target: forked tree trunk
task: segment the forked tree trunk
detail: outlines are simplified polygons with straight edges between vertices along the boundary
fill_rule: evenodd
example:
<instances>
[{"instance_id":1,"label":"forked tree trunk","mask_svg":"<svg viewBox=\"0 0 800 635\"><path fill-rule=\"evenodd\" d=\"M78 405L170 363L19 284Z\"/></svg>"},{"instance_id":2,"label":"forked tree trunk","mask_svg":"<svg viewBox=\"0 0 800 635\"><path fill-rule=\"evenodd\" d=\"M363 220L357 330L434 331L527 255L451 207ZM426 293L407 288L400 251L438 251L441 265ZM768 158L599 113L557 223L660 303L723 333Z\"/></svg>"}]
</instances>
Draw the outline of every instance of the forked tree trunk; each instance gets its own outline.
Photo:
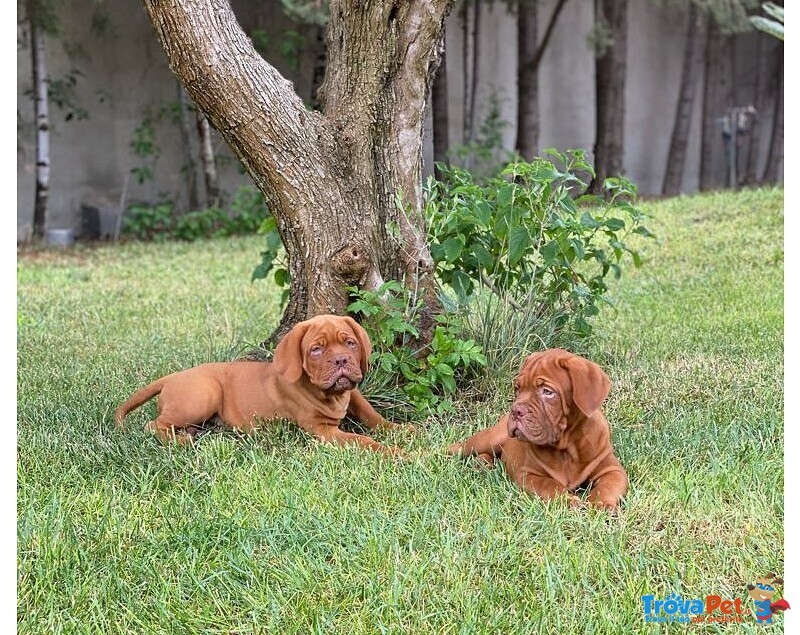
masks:
<instances>
[{"instance_id":1,"label":"forked tree trunk","mask_svg":"<svg viewBox=\"0 0 800 635\"><path fill-rule=\"evenodd\" d=\"M515 147L520 156L530 161L537 153L539 140L538 71L540 64L566 0L558 0L540 42L537 35L538 7L539 0L517 0L517 33L518 37L517 52L517 94L518 104L517 133Z\"/></svg>"},{"instance_id":2,"label":"forked tree trunk","mask_svg":"<svg viewBox=\"0 0 800 635\"><path fill-rule=\"evenodd\" d=\"M594 147L595 176L589 186L589 191L596 194L602 193L604 180L611 175L621 175L623 168L626 58L627 54L627 0L595 0L596 22L607 25L614 42L602 53L596 57L595 67L596 71L595 85L596 91L596 139Z\"/></svg>"},{"instance_id":3,"label":"forked tree trunk","mask_svg":"<svg viewBox=\"0 0 800 635\"><path fill-rule=\"evenodd\" d=\"M33 236L39 238L43 237L46 221L49 196L50 157L49 150L49 117L46 58L44 33L39 26L35 0L29 0L27 4L27 14L30 30L30 37L32 57L32 75L34 95L34 113L36 125L36 158Z\"/></svg>"},{"instance_id":4,"label":"forked tree trunk","mask_svg":"<svg viewBox=\"0 0 800 635\"><path fill-rule=\"evenodd\" d=\"M423 114L445 17L453 0L362 2L331 0L327 38L328 62L319 97L323 112L308 111L290 83L258 55L237 22L227 0L143 0L172 67L198 105L241 160L267 201L285 245L291 281L290 298L277 333L283 333L299 320L322 313L344 313L348 302L348 284L374 290L384 279L403 279L424 292L428 319L422 326L430 330L437 304L431 273L433 266L423 229L421 164Z\"/></svg>"},{"instance_id":5,"label":"forked tree trunk","mask_svg":"<svg viewBox=\"0 0 800 635\"><path fill-rule=\"evenodd\" d=\"M677 195L681 190L682 184L697 84L702 62L706 19L694 2L690 2L681 81L662 191L666 195Z\"/></svg>"}]
</instances>

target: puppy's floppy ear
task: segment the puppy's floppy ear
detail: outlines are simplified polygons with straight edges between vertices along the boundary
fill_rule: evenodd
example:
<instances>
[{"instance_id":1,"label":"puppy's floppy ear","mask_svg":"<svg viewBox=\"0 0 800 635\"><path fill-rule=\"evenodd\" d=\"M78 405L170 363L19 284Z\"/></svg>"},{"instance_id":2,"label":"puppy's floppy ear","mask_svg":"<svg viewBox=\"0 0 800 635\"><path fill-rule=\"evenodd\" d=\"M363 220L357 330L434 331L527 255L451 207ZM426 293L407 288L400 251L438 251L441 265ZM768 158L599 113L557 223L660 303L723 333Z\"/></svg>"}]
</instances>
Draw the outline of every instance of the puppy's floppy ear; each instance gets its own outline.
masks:
<instances>
[{"instance_id":1,"label":"puppy's floppy ear","mask_svg":"<svg viewBox=\"0 0 800 635\"><path fill-rule=\"evenodd\" d=\"M276 371L284 377L288 382L295 382L299 380L304 372L303 365L303 353L301 349L302 340L309 327L307 321L298 323L287 333L282 338L275 349L273 359L273 365Z\"/></svg>"},{"instance_id":2,"label":"puppy's floppy ear","mask_svg":"<svg viewBox=\"0 0 800 635\"><path fill-rule=\"evenodd\" d=\"M560 365L566 369L571 379L573 391L573 401L583 414L590 416L599 409L610 391L611 383L605 372L594 362L575 355L570 355L561 361Z\"/></svg>"},{"instance_id":3,"label":"puppy's floppy ear","mask_svg":"<svg viewBox=\"0 0 800 635\"><path fill-rule=\"evenodd\" d=\"M363 374L367 374L369 358L372 351L372 346L368 335L364 328L359 324L350 316L344 316L343 318L353 331L359 343L361 351L360 367Z\"/></svg>"}]
</instances>

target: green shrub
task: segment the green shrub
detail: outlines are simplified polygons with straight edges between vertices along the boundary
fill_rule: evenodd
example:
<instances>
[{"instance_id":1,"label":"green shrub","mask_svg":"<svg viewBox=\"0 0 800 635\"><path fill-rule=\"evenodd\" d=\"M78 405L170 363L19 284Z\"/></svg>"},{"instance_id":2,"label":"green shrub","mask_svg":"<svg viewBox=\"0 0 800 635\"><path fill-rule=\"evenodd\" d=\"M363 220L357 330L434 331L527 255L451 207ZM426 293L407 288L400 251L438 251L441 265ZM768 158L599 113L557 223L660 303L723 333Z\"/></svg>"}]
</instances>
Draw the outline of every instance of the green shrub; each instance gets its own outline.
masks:
<instances>
[{"instance_id":1,"label":"green shrub","mask_svg":"<svg viewBox=\"0 0 800 635\"><path fill-rule=\"evenodd\" d=\"M169 239L192 241L203 238L225 237L256 232L265 219L271 219L261 193L254 186L242 186L237 191L230 205L230 212L214 207L188 212L182 215L173 215L173 203L165 202L153 206L143 205L133 205L129 207L123 220L123 233L140 240L150 240L163 241Z\"/></svg>"},{"instance_id":2,"label":"green shrub","mask_svg":"<svg viewBox=\"0 0 800 635\"><path fill-rule=\"evenodd\" d=\"M461 168L441 165L442 182L429 177L426 186L425 213L429 228L429 240L438 278L452 289L461 304L465 304L481 288L489 290L521 309L525 305L533 317L551 316L558 330L568 329L581 337L592 332L587 318L598 313L600 303L607 302L607 274L620 277L624 258L628 256L635 267L641 264L640 254L625 242L632 233L651 238L653 234L643 225L645 215L635 207L636 187L625 178L610 178L604 183L609 197L575 196L572 192L585 190L586 184L577 174L593 172L582 151L573 150L562 154L550 150L555 162L544 159L511 163L481 185L476 182L471 173Z\"/></svg>"},{"instance_id":3,"label":"green shrub","mask_svg":"<svg viewBox=\"0 0 800 635\"><path fill-rule=\"evenodd\" d=\"M232 234L245 234L256 233L264 220L271 217L268 210L261 191L253 186L243 186L238 188L230 205L230 225Z\"/></svg>"},{"instance_id":4,"label":"green shrub","mask_svg":"<svg viewBox=\"0 0 800 635\"><path fill-rule=\"evenodd\" d=\"M353 287L348 289L355 299L348 307L349 312L359 317L372 342L373 352L370 360L373 369L362 388L366 394L384 396L400 390L418 412L433 411L439 413L452 407L449 397L455 392L458 383L471 376L487 363L480 348L474 341L462 339L463 324L458 313L448 313L438 316L433 338L429 345L419 343L418 316L423 300L413 298L409 290L396 280L383 283L376 291L366 291Z\"/></svg>"},{"instance_id":5,"label":"green shrub","mask_svg":"<svg viewBox=\"0 0 800 635\"><path fill-rule=\"evenodd\" d=\"M582 176L594 172L581 150L550 152L552 158L512 163L482 181L463 168L440 165L441 181L429 177L425 189L425 213L436 276L443 286L443 300L447 308L439 318L432 343L420 350L416 319L421 303L399 282L391 281L372 291L349 289L354 300L347 309L359 317L374 343L373 366L364 389L374 395L400 395L418 410L444 410L459 381L479 376L483 366L493 369L516 368L528 352L558 345L578 350L581 339L591 334L590 318L598 313L602 303L609 303L607 276L619 277L627 259L637 268L641 263L640 253L628 241L632 235L655 238L644 225L645 215L635 207L636 187L623 177L606 179L606 198L580 195L588 186ZM275 282L284 288L284 302L288 297L289 276L275 219L271 217L262 222L258 232L266 236L266 245L252 279L266 278L273 269Z\"/></svg>"},{"instance_id":6,"label":"green shrub","mask_svg":"<svg viewBox=\"0 0 800 635\"><path fill-rule=\"evenodd\" d=\"M144 241L163 241L170 237L172 226L172 214L173 206L171 202L164 202L154 206L140 205L130 205L123 219L122 233Z\"/></svg>"},{"instance_id":7,"label":"green shrub","mask_svg":"<svg viewBox=\"0 0 800 635\"><path fill-rule=\"evenodd\" d=\"M193 241L201 238L216 237L221 237L232 235L232 219L220 208L212 207L201 210L189 212L175 219L171 235L175 238L187 241Z\"/></svg>"}]
</instances>

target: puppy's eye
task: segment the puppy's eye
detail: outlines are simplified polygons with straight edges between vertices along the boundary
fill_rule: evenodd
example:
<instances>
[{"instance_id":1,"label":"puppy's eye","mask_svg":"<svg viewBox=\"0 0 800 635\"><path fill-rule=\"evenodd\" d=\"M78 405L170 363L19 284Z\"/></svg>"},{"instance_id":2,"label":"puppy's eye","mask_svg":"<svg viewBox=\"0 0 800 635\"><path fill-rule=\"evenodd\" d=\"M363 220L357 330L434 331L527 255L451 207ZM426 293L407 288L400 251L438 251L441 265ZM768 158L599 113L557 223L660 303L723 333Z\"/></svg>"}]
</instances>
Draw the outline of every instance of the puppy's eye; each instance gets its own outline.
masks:
<instances>
[{"instance_id":1,"label":"puppy's eye","mask_svg":"<svg viewBox=\"0 0 800 635\"><path fill-rule=\"evenodd\" d=\"M347 347L353 350L357 349L357 344L355 340L349 339L345 341L345 343Z\"/></svg>"},{"instance_id":2,"label":"puppy's eye","mask_svg":"<svg viewBox=\"0 0 800 635\"><path fill-rule=\"evenodd\" d=\"M541 391L543 396L549 398L553 397L556 393L552 390L546 387L542 387Z\"/></svg>"},{"instance_id":3,"label":"puppy's eye","mask_svg":"<svg viewBox=\"0 0 800 635\"><path fill-rule=\"evenodd\" d=\"M321 345L313 345L309 350L309 354L316 357L322 354L324 347Z\"/></svg>"}]
</instances>

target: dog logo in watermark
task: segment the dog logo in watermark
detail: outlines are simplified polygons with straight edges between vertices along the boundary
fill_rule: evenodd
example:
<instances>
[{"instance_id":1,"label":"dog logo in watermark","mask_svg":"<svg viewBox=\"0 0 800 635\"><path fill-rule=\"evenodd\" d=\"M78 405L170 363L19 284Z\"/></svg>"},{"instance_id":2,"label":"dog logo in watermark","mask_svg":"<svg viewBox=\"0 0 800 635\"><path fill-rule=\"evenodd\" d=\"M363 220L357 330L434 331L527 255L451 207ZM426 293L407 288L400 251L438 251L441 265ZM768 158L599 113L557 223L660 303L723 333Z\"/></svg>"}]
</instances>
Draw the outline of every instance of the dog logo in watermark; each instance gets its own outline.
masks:
<instances>
[{"instance_id":1,"label":"dog logo in watermark","mask_svg":"<svg viewBox=\"0 0 800 635\"><path fill-rule=\"evenodd\" d=\"M761 624L770 624L773 620L773 616L776 611L782 611L790 609L790 605L785 599L781 599L776 602L772 601L777 586L783 584L783 579L778 577L774 572L762 577L756 579L755 584L748 584L746 588L755 605L756 617L757 621Z\"/></svg>"}]
</instances>

